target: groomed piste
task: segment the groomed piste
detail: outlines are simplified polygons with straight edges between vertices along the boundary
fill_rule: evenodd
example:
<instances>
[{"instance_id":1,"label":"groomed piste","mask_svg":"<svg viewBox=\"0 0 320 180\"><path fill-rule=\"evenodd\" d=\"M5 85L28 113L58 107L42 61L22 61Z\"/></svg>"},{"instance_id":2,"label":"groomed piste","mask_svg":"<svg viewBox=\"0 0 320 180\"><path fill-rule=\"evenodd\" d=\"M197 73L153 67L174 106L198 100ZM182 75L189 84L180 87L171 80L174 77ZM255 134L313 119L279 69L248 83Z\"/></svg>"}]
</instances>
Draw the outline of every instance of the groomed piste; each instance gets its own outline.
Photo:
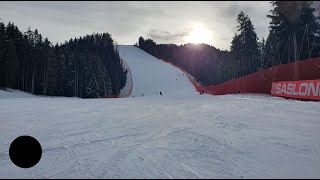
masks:
<instances>
[{"instance_id":1,"label":"groomed piste","mask_svg":"<svg viewBox=\"0 0 320 180\"><path fill-rule=\"evenodd\" d=\"M122 93L132 91L129 98L111 98L83 99L72 97L58 97L38 96L15 90L0 91L0 178L137 178L320 178L320 172L320 103L287 99L260 94L242 95L224 95L216 96L205 94L198 94L189 79L180 69L158 59L133 46L119 46L120 55L130 69L131 78ZM42 157L39 163L30 169L21 169L12 163L9 156L9 148L12 141L22 135L32 136L38 140L43 148Z\"/></svg>"},{"instance_id":2,"label":"groomed piste","mask_svg":"<svg viewBox=\"0 0 320 180\"><path fill-rule=\"evenodd\" d=\"M190 81L184 72L174 66L163 62L153 56L149 54L137 47L129 45L118 45L120 57L124 60L130 69L131 73L131 77L129 77L128 83L133 82L132 91L129 97L152 96L161 96L160 93L161 92L163 96L186 95L191 95L197 92L195 88ZM129 91L123 92L122 96L128 95Z\"/></svg>"}]
</instances>

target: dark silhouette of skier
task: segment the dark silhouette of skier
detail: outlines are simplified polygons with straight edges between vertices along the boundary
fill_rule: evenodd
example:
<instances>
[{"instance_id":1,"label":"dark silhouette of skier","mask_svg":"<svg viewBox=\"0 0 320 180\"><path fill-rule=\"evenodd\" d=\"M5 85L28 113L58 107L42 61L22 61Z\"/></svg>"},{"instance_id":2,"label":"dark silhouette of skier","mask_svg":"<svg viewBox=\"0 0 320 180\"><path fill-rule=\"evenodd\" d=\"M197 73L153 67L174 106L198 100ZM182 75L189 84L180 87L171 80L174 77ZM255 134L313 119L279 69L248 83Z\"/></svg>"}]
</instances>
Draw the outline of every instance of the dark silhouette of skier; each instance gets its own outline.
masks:
<instances>
[{"instance_id":1,"label":"dark silhouette of skier","mask_svg":"<svg viewBox=\"0 0 320 180\"><path fill-rule=\"evenodd\" d=\"M160 90L160 94L162 97L162 92Z\"/></svg>"}]
</instances>

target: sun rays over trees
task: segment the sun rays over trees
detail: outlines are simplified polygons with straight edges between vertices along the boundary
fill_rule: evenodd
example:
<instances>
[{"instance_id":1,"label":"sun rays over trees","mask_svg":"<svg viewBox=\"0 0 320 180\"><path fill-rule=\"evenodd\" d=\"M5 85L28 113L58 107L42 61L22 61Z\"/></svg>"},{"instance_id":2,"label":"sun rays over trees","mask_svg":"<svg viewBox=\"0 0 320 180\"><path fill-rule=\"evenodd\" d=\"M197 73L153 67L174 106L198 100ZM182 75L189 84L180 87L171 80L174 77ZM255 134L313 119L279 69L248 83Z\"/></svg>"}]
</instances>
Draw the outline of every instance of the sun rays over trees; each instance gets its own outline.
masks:
<instances>
[{"instance_id":1,"label":"sun rays over trees","mask_svg":"<svg viewBox=\"0 0 320 180\"><path fill-rule=\"evenodd\" d=\"M230 51L222 51L212 46L204 44L197 45L189 44L178 45L170 44L157 44L151 39L145 39L140 36L137 46L156 57L173 63L181 67L196 78L197 81L203 85L208 85L219 84L229 80L253 73L265 68L320 56L320 27L319 29L320 16L315 16L315 10L312 6L313 1L271 1L273 9L265 17L270 19L269 34L267 38L259 40L252 22L249 16L242 11L236 16L237 24L237 29L231 42Z\"/></svg>"}]
</instances>

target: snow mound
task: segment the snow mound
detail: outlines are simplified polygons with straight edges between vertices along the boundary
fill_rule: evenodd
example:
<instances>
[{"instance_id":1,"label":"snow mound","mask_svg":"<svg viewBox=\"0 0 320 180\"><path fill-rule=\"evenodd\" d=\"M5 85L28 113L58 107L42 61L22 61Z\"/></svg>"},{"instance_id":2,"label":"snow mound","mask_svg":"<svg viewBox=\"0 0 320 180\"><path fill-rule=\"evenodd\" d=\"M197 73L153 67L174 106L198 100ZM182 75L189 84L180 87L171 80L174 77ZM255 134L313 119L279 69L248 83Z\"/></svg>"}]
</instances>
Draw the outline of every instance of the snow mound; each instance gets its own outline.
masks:
<instances>
[{"instance_id":1,"label":"snow mound","mask_svg":"<svg viewBox=\"0 0 320 180\"><path fill-rule=\"evenodd\" d=\"M18 90L10 89L6 89L8 90L0 90L0 99L18 98L26 98L37 97L29 93Z\"/></svg>"}]
</instances>

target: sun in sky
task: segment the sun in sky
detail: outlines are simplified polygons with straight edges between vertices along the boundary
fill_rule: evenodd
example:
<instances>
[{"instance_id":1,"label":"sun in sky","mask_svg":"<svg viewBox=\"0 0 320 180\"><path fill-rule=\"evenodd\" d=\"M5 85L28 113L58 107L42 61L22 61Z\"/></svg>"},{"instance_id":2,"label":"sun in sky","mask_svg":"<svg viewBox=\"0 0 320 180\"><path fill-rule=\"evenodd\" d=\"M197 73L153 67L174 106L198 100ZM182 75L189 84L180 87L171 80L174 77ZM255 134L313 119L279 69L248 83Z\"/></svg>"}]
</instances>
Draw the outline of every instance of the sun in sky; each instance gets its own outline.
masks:
<instances>
[{"instance_id":1,"label":"sun in sky","mask_svg":"<svg viewBox=\"0 0 320 180\"><path fill-rule=\"evenodd\" d=\"M189 33L185 38L185 42L188 43L200 44L203 43L208 44L212 44L212 34L206 27L201 24L196 24L195 26L194 24Z\"/></svg>"}]
</instances>

